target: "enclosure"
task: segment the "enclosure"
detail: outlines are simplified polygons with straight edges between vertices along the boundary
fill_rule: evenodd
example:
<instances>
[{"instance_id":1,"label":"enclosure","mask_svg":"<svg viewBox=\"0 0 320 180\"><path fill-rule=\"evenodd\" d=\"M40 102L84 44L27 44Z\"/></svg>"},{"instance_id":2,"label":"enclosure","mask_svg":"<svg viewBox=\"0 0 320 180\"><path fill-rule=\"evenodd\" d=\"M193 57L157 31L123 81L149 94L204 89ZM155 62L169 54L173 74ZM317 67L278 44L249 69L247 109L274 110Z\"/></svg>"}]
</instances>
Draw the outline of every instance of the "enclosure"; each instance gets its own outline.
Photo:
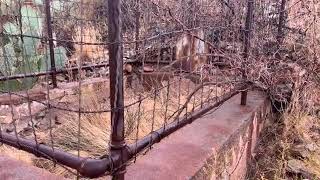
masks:
<instances>
[{"instance_id":1,"label":"enclosure","mask_svg":"<svg viewBox=\"0 0 320 180\"><path fill-rule=\"evenodd\" d=\"M243 0L239 1L219 0L129 0L125 1L115 0L0 0L1 14L0 105L0 132L1 152L10 156L14 152L21 155L19 149L28 152L21 158L34 165L66 177L75 178L86 177L93 178L111 175L116 179L123 179L126 166L135 162L137 158L152 149L153 145L188 124L194 121L213 108L217 108L228 99L238 93L242 93L241 105L246 105L246 92L258 81L268 85L281 75L274 76L274 72L264 74L274 63L280 61L288 52L282 47L283 41L295 41L304 35L287 27L285 20L292 6L286 9L286 0ZM286 100L286 95L277 97Z\"/></svg>"}]
</instances>

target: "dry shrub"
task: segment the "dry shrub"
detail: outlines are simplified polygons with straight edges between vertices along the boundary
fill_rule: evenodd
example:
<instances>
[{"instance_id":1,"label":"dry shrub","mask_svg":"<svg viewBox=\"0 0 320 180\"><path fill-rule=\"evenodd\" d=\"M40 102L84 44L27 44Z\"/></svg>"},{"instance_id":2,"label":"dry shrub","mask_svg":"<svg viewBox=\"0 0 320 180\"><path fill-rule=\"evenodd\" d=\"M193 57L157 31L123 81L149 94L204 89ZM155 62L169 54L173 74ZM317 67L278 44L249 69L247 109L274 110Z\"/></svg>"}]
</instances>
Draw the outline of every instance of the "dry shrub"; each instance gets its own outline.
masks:
<instances>
[{"instance_id":1,"label":"dry shrub","mask_svg":"<svg viewBox=\"0 0 320 180\"><path fill-rule=\"evenodd\" d=\"M71 151L79 149L82 151L88 152L92 155L104 155L107 151L107 146L109 138L109 133L106 129L102 129L102 127L97 124L92 124L92 122L98 121L102 121L102 119L88 119L85 117L81 118L80 129L80 134L78 127L79 127L78 120L75 115L64 116L68 119L66 119L64 124L56 129L53 134L54 134L53 138L56 146L67 151ZM80 142L79 147L78 146L78 141Z\"/></svg>"},{"instance_id":2,"label":"dry shrub","mask_svg":"<svg viewBox=\"0 0 320 180\"><path fill-rule=\"evenodd\" d=\"M308 158L308 159L304 161L306 165L308 168L313 170L312 174L313 173L314 173L316 177L320 177L320 155L317 153L312 153Z\"/></svg>"},{"instance_id":3,"label":"dry shrub","mask_svg":"<svg viewBox=\"0 0 320 180\"><path fill-rule=\"evenodd\" d=\"M285 162L284 155L287 150L287 144L283 141L282 137L284 126L284 124L280 122L276 122L276 118L272 118L266 126L262 132L258 146L256 147L255 154L253 161L250 165L250 167L247 175L247 179L253 179L251 180L259 179L263 180L268 179L279 179L283 178L283 175L285 171L284 166Z\"/></svg>"},{"instance_id":4,"label":"dry shrub","mask_svg":"<svg viewBox=\"0 0 320 180\"><path fill-rule=\"evenodd\" d=\"M251 165L247 175L247 179L299 179L301 178L299 174L292 174L288 172L288 161L296 159L301 160L310 174L316 177L320 177L320 143L319 139L314 139L320 135L311 132L312 127L320 128L320 124L318 119L303 112L299 112L295 112L285 113L268 124L267 125L262 133L262 136L256 150L256 155ZM307 157L302 157L298 156L296 150L298 146L304 146L313 144L318 148L313 152L308 150ZM303 150L299 150L298 153L303 153Z\"/></svg>"},{"instance_id":5,"label":"dry shrub","mask_svg":"<svg viewBox=\"0 0 320 180\"><path fill-rule=\"evenodd\" d=\"M89 25L77 26L75 29L75 33L73 37L74 42L79 42L92 43L92 44L80 44L78 43L74 44L75 51L73 56L71 57L70 62L71 63L75 64L79 64L79 59L83 58L82 59L83 63L86 62L96 63L101 60L106 61L108 60L108 51L104 46L100 45L91 45L95 43L101 43L101 35L97 29L91 24L87 24Z\"/></svg>"},{"instance_id":6,"label":"dry shrub","mask_svg":"<svg viewBox=\"0 0 320 180\"><path fill-rule=\"evenodd\" d=\"M197 85L193 83L189 80L183 78L179 80L179 78L175 78L169 83L173 83L169 87L165 87L157 92L155 99L154 96L154 90L150 91L145 91L141 96L142 98L146 96L151 96L142 101L139 110L139 103L136 104L125 109L125 116L126 138L128 141L128 143L132 143L136 139L137 131L137 126L139 122L139 130L138 137L139 139L149 134L152 130L156 130L164 126L165 123L169 123L173 121L177 115L178 112L183 106L186 102L189 94L193 92ZM193 108L199 108L202 102L208 102L209 93L211 98L217 93L218 96L222 94L222 87L210 86L205 86L202 92L201 88L191 99L187 104L187 110L189 113L193 111ZM130 104L139 101L139 93L143 92L138 92L134 89L126 89L125 98L125 104ZM181 117L185 115L185 110L178 116ZM167 86L167 83L164 83L164 86Z\"/></svg>"},{"instance_id":7,"label":"dry shrub","mask_svg":"<svg viewBox=\"0 0 320 180\"><path fill-rule=\"evenodd\" d=\"M67 151L71 151L78 150L78 147L82 151L89 153L91 155L102 155L106 153L110 132L110 113L103 113L81 114L80 119L79 118L78 113L64 113L61 118L62 125L58 126L53 132L55 145L56 146ZM101 105L99 102L98 95L93 91L89 88L83 88L81 94L82 92L81 101L81 108L88 111L92 111L101 109ZM80 148L78 145L78 139L80 139Z\"/></svg>"},{"instance_id":8,"label":"dry shrub","mask_svg":"<svg viewBox=\"0 0 320 180\"><path fill-rule=\"evenodd\" d=\"M54 147L58 149L63 150L72 154L77 155L79 150L81 157L100 157L108 153L108 145L110 134L110 113L103 113L81 114L80 123L78 113L64 112L57 112L55 112L62 124L52 130ZM99 101L97 93L99 91L94 91L90 88L82 88L81 105L82 109L89 111L101 109L101 104ZM33 163L35 166L46 169L55 174L69 178L75 178L74 174L59 165L55 166L53 161L40 158L34 158ZM69 103L77 104L77 99L78 95L77 92L74 96L65 97ZM46 142L49 145L51 145L51 137L48 131L42 141Z\"/></svg>"}]
</instances>

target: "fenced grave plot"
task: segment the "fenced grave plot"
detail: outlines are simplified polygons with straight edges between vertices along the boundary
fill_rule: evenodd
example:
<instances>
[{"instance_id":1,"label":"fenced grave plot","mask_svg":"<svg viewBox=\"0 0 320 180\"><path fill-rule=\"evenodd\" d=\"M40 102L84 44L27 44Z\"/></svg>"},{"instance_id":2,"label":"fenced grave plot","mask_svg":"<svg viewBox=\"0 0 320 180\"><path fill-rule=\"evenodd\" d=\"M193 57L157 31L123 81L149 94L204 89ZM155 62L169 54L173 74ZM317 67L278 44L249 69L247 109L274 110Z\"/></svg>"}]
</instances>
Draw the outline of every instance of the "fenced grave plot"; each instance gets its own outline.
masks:
<instances>
[{"instance_id":1,"label":"fenced grave plot","mask_svg":"<svg viewBox=\"0 0 320 180\"><path fill-rule=\"evenodd\" d=\"M78 138L81 137L81 154L90 157L100 157L109 152L107 148L111 131L110 107L109 96L110 93L108 80L97 78L83 81L81 89L82 110L83 114L81 118L81 133L79 137L77 127L79 126L77 118L79 90L76 83L60 83L59 88L50 91L50 109L47 105L47 99L37 100L27 102L15 105L2 105L2 117L8 121L2 121L2 131L6 133L14 135L16 133L21 137L29 139L33 139L36 131L37 142L43 144L50 144L53 139L54 147L63 150L72 154L77 154ZM206 86L201 90L199 89L194 96L189 96L195 88L202 84L196 84L189 79L177 76L169 79L163 83L163 87L155 91L143 90L143 84L136 82L138 87L132 87L125 88L125 105L128 106L125 110L125 136L128 143L132 143L136 142L137 138L142 138L149 134L150 131L156 130L174 121L179 117L182 118L186 112L190 113L208 101L215 102L225 91L229 91L232 87L210 85ZM62 174L68 177L72 175L67 171L62 168L53 168L53 163L47 160L37 158L26 155L29 162L39 167L47 168L55 173ZM20 116L12 118L11 107L13 110L13 115L20 114ZM27 113L29 103L31 108L31 115ZM184 112L180 111L183 106L187 107ZM6 153L10 153L11 149L5 148ZM42 88L41 95L46 94ZM137 124L139 119L139 129Z\"/></svg>"},{"instance_id":2,"label":"fenced grave plot","mask_svg":"<svg viewBox=\"0 0 320 180\"><path fill-rule=\"evenodd\" d=\"M8 102L0 107L1 118L0 135L0 142L13 147L33 154L30 158L34 165L48 169L52 172L67 177L88 177L93 178L110 175L117 179L123 179L125 167L136 160L140 154L152 148L154 144L195 120L213 108L217 108L224 102L236 94L242 91L242 105L246 104L246 93L249 82L255 81L254 61L263 53L259 45L267 42L266 34L272 36L272 30L276 29L268 23L274 19L267 16L263 8L254 11L252 0L233 3L222 3L218 0L214 1L152 1L133 0L127 1L112 0L104 1L75 0L69 1L61 0L43 1L18 0L0 4L6 15L2 26L1 63L0 91ZM270 1L259 1L259 7L269 6ZM266 33L262 36L253 36L260 31ZM36 89L40 89L38 95L32 94ZM270 29L263 29L266 24L270 25ZM258 20L253 22L254 12ZM254 24L257 28L251 29Z\"/></svg>"}]
</instances>

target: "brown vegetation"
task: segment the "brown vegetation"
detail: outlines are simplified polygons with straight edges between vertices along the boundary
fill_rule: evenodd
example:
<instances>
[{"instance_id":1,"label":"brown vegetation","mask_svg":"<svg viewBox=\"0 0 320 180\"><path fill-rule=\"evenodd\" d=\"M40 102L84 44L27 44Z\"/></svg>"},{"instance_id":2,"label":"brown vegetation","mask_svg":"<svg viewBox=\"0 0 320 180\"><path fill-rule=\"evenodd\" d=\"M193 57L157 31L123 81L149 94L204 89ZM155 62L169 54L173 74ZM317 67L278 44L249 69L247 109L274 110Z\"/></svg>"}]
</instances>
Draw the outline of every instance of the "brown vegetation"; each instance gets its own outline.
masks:
<instances>
[{"instance_id":1,"label":"brown vegetation","mask_svg":"<svg viewBox=\"0 0 320 180\"><path fill-rule=\"evenodd\" d=\"M275 107L282 114L267 126L248 177L254 179L311 178L320 176L319 151L319 103L320 68L319 53L319 23L318 16L319 2L295 0L289 2L283 43L278 45L276 30L277 19L268 14L265 0L256 4L255 22L252 34L251 49L248 60L243 58L243 26L245 18L245 1L224 2L218 1L197 1L183 0L179 2L170 0L164 1L153 1L145 0L136 5L135 1L123 1L122 7L123 12L124 50L125 57L144 65L136 67L129 64L125 65L126 76L129 86L125 88L125 105L135 104L125 109L125 131L127 143L131 143L175 119L171 115L181 108L196 85L205 82L204 74L214 70L215 76L206 75L212 80L221 81L237 77L240 70L245 73L246 81L267 92ZM92 113L77 113L54 109L50 109L39 119L34 115L39 127L36 128L39 141L74 154L91 157L100 157L108 153L108 145L110 133L110 112ZM69 51L68 66L77 66L92 63L108 62L108 51L105 45L107 30L104 17L105 10L101 1L94 2L87 0L79 7L72 6L65 9L75 7L69 15L70 9L63 12L60 16L55 14L57 22L54 22L54 29L63 46L70 46ZM110 109L108 81L102 86L88 86L72 91L64 90L64 95L51 101L60 107L93 111ZM69 172L52 166L51 161L41 159L6 146L0 146L1 154L10 155L37 166L46 168L57 174L70 176ZM186 103L188 113L203 101L222 94L227 87L221 86L205 87ZM159 36L159 32L170 32L182 28L184 33L172 33L165 38L161 37L155 40L137 42L133 40ZM141 14L140 34L134 37L135 20L133 15L138 10ZM295 150L315 143L315 150L304 155L305 151ZM179 72L180 70L194 73L188 76L174 76L173 71ZM27 120L28 129L18 128L29 131L21 134L32 140L33 135ZM169 60L170 66L160 66L159 60ZM211 63L222 63L227 70L224 71ZM92 22L79 25L76 18ZM219 57L204 56L208 53L218 53ZM207 26L215 28L199 29L195 31L187 30ZM163 57L162 49L167 49L167 55L172 57ZM153 60L154 64L144 64L146 60ZM298 161L303 168L294 169ZM311 169L307 177L304 169ZM135 48L136 56L130 56ZM92 23L98 20L104 20L99 23ZM13 118L8 124L16 122ZM140 102L147 94L149 97ZM85 77L80 73L80 80ZM104 69L106 75L109 69ZM133 75L136 70L139 75ZM75 75L71 73L73 80Z\"/></svg>"}]
</instances>

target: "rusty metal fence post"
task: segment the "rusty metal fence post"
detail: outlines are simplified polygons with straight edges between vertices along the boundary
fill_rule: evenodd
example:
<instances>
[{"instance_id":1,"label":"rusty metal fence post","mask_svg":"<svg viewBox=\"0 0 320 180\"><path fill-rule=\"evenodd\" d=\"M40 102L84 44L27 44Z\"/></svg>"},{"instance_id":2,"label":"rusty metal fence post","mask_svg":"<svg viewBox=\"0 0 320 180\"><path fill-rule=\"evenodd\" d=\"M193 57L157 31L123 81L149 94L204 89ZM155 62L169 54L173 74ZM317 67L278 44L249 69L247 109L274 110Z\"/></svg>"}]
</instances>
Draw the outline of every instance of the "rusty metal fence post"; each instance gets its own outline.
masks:
<instances>
[{"instance_id":1,"label":"rusty metal fence post","mask_svg":"<svg viewBox=\"0 0 320 180\"><path fill-rule=\"evenodd\" d=\"M136 17L135 22L136 25L135 30L135 41L136 39L135 47L136 55L138 54L139 48L139 42L138 42L140 35L140 1L138 0L136 0L136 8L137 8L135 13Z\"/></svg>"},{"instance_id":2,"label":"rusty metal fence post","mask_svg":"<svg viewBox=\"0 0 320 180\"><path fill-rule=\"evenodd\" d=\"M280 10L279 14L278 31L277 38L278 48L279 48L283 41L284 36L284 32L283 30L285 23L285 15L286 9L285 11L286 4L286 0L281 0Z\"/></svg>"},{"instance_id":3,"label":"rusty metal fence post","mask_svg":"<svg viewBox=\"0 0 320 180\"><path fill-rule=\"evenodd\" d=\"M108 32L110 63L109 69L110 73L110 91L111 115L111 128L112 130L111 135L110 146L111 156L120 156L120 164L115 166L121 167L117 171L113 173L113 179L118 180L124 179L125 170L126 170L125 162L127 161L127 157L126 144L124 136L124 109L123 68L123 56L122 37L122 33L121 29L122 25L121 18L121 10L120 6L121 0L108 0Z\"/></svg>"},{"instance_id":4,"label":"rusty metal fence post","mask_svg":"<svg viewBox=\"0 0 320 180\"><path fill-rule=\"evenodd\" d=\"M254 0L248 0L247 7L247 12L245 26L245 31L244 48L244 52L243 56L244 60L242 72L243 79L246 80L247 78L246 72L245 69L245 64L247 61L249 57L250 45L251 36L252 26L253 17L254 5ZM241 93L241 105L246 105L247 103L247 90L243 90Z\"/></svg>"},{"instance_id":5,"label":"rusty metal fence post","mask_svg":"<svg viewBox=\"0 0 320 180\"><path fill-rule=\"evenodd\" d=\"M54 54L54 49L53 36L53 32L52 28L51 19L50 0L45 0L45 11L46 15L47 31L47 36L49 44L49 51L50 57L51 69L52 75L51 73L53 86L55 89L57 86L56 70Z\"/></svg>"}]
</instances>

